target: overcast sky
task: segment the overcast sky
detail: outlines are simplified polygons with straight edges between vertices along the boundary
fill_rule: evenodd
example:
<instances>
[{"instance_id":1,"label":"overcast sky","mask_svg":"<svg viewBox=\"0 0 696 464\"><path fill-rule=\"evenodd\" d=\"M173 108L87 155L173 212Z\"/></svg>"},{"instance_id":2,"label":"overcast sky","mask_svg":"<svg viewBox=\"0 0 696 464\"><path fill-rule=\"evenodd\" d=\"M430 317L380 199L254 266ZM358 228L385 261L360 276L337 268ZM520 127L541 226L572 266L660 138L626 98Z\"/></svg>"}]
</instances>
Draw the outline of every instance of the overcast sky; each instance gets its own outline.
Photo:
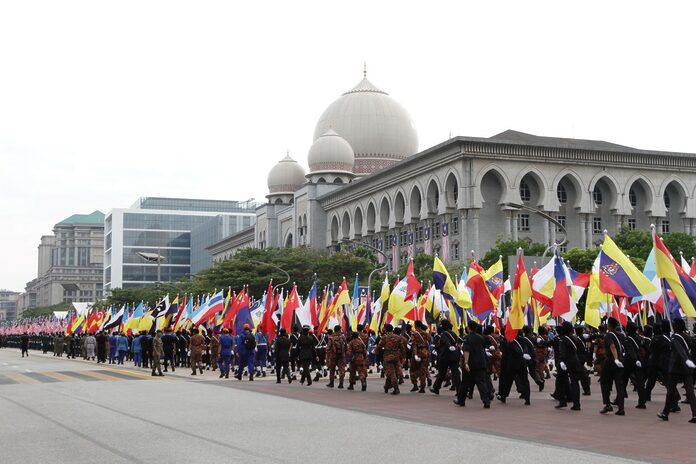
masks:
<instances>
[{"instance_id":1,"label":"overcast sky","mask_svg":"<svg viewBox=\"0 0 696 464\"><path fill-rule=\"evenodd\" d=\"M415 121L422 150L455 135L490 136L510 128L539 135L600 139L640 148L696 152L695 36L691 3L616 1L407 2L363 1L334 2L132 1L15 1L0 2L0 288L19 290L36 275L37 246L41 235L51 233L53 225L71 214L129 206L140 196L168 196L238 200L265 198L267 172L287 151L304 166L317 118L331 102L360 81L365 60L370 80L404 105Z\"/></svg>"}]
</instances>

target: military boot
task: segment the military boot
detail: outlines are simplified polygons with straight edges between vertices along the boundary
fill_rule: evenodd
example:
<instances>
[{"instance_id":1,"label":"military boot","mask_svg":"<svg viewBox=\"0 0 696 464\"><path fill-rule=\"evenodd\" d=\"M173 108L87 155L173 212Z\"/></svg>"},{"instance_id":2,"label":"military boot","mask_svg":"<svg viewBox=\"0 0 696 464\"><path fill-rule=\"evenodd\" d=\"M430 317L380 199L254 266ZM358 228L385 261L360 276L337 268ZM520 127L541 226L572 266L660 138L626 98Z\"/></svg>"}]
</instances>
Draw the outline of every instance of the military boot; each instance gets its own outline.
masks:
<instances>
[{"instance_id":1,"label":"military boot","mask_svg":"<svg viewBox=\"0 0 696 464\"><path fill-rule=\"evenodd\" d=\"M394 395L398 395L400 392L399 388L400 387L396 386L391 394Z\"/></svg>"},{"instance_id":2,"label":"military boot","mask_svg":"<svg viewBox=\"0 0 696 464\"><path fill-rule=\"evenodd\" d=\"M330 388L334 388L334 382L332 378L326 386L326 387Z\"/></svg>"},{"instance_id":3,"label":"military boot","mask_svg":"<svg viewBox=\"0 0 696 464\"><path fill-rule=\"evenodd\" d=\"M419 389L417 385L414 384L411 390L409 391L411 392L415 392L419 390L417 389Z\"/></svg>"},{"instance_id":4,"label":"military boot","mask_svg":"<svg viewBox=\"0 0 696 464\"><path fill-rule=\"evenodd\" d=\"M362 383L361 391L366 391L367 387L366 381Z\"/></svg>"},{"instance_id":5,"label":"military boot","mask_svg":"<svg viewBox=\"0 0 696 464\"><path fill-rule=\"evenodd\" d=\"M347 390L354 390L354 387L352 383L347 387Z\"/></svg>"},{"instance_id":6,"label":"military boot","mask_svg":"<svg viewBox=\"0 0 696 464\"><path fill-rule=\"evenodd\" d=\"M339 384L337 388L339 389L343 389L344 388L343 383L343 381L339 381Z\"/></svg>"}]
</instances>

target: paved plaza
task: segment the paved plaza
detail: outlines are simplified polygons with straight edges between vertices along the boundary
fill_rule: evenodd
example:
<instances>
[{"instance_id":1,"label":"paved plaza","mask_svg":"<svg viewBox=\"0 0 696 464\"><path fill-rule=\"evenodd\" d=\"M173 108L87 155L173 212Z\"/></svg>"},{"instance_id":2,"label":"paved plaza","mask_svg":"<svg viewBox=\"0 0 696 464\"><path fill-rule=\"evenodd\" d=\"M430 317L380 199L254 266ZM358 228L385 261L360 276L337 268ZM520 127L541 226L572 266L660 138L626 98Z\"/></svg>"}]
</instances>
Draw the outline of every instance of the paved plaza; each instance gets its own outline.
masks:
<instances>
[{"instance_id":1,"label":"paved plaza","mask_svg":"<svg viewBox=\"0 0 696 464\"><path fill-rule=\"evenodd\" d=\"M592 397L583 397L583 412L555 411L547 392L535 392L530 408L515 400L484 410L476 397L464 408L454 407L450 395L403 393L396 397L382 394L381 381L375 374L369 380L368 392L331 390L318 381L311 387L275 383L275 377L258 378L252 383L218 379L215 372L193 377L184 369L162 378L151 377L147 370L113 366L36 354L22 360L17 350L0 350L0 462L73 462L201 462L213 459L242 459L246 462L437 462L458 463L475 456L477 462L557 462L570 459L572 463L637 462L695 462L689 444L696 430L684 413L672 415L669 423L663 423L654 416L665 397L662 389L655 392L646 412L633 409L634 394L628 403L626 418L598 415L601 406L596 384Z\"/></svg>"}]
</instances>

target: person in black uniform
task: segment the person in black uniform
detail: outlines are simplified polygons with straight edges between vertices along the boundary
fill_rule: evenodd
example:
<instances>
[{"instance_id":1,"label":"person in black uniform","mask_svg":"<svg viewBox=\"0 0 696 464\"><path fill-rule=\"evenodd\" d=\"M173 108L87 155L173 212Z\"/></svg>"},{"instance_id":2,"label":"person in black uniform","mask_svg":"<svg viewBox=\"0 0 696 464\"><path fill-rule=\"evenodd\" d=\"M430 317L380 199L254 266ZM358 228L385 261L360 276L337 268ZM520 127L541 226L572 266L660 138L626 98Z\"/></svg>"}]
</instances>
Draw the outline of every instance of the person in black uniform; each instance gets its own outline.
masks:
<instances>
[{"instance_id":1,"label":"person in black uniform","mask_svg":"<svg viewBox=\"0 0 696 464\"><path fill-rule=\"evenodd\" d=\"M106 363L107 353L107 345L109 338L104 331L100 331L96 337L97 345L97 363Z\"/></svg>"},{"instance_id":2,"label":"person in black uniform","mask_svg":"<svg viewBox=\"0 0 696 464\"><path fill-rule=\"evenodd\" d=\"M525 345L525 350L531 355L531 359L526 363L527 365L529 375L537 385L540 392L544 390L545 379L537 373L536 348L535 344L536 338L530 326L527 325L523 327L523 337L521 337L519 341L523 341Z\"/></svg>"},{"instance_id":3,"label":"person in black uniform","mask_svg":"<svg viewBox=\"0 0 696 464\"><path fill-rule=\"evenodd\" d=\"M669 337L671 331L669 321L663 320L661 324L654 326L653 330L654 334L651 340L651 349L645 391L646 397L646 401L651 401L651 393L657 381L665 384L667 383L671 341Z\"/></svg>"},{"instance_id":4,"label":"person in black uniform","mask_svg":"<svg viewBox=\"0 0 696 464\"><path fill-rule=\"evenodd\" d=\"M525 401L525 405L530 405L530 388L527 369L527 364L532 358L531 354L526 351L526 343L523 339L524 335L520 332L514 340L510 341L503 339L501 345L502 352L501 369L497 399L504 404L510 393L513 382L517 384L521 396Z\"/></svg>"},{"instance_id":5,"label":"person in black uniform","mask_svg":"<svg viewBox=\"0 0 696 464\"><path fill-rule=\"evenodd\" d=\"M141 343L142 357L142 368L148 368L152 353L152 339L146 331L142 331Z\"/></svg>"},{"instance_id":6,"label":"person in black uniform","mask_svg":"<svg viewBox=\"0 0 696 464\"><path fill-rule=\"evenodd\" d=\"M637 327L635 323L629 321L626 326L625 351L625 356L624 363L625 367L624 376L624 391L626 388L630 378L634 379L635 384L638 395L638 404L635 408L642 409L646 409L645 400L645 378L643 360L641 357L641 347L642 341L637 332Z\"/></svg>"},{"instance_id":7,"label":"person in black uniform","mask_svg":"<svg viewBox=\"0 0 696 464\"><path fill-rule=\"evenodd\" d=\"M604 339L606 357L602 369L600 378L600 382L604 407L600 412L602 415L613 411L613 409L610 397L613 383L616 387L616 404L618 408L615 414L621 416L625 415L624 406L625 395L624 380L624 352L623 345L621 341L622 336L619 331L619 324L617 320L610 317L607 322L607 332Z\"/></svg>"},{"instance_id":8,"label":"person in black uniform","mask_svg":"<svg viewBox=\"0 0 696 464\"><path fill-rule=\"evenodd\" d=\"M683 319L674 319L673 326L674 333L671 339L671 351L668 370L669 375L667 385L667 393L664 407L662 412L657 414L662 420L667 421L670 412L675 412L680 410L678 403L680 395L677 390L677 385L682 382L686 391L687 400L691 407L692 417L689 421L691 423L696 423L696 396L694 392L693 376L696 365L690 355L690 351L693 341L689 335L685 332L686 325Z\"/></svg>"},{"instance_id":9,"label":"person in black uniform","mask_svg":"<svg viewBox=\"0 0 696 464\"><path fill-rule=\"evenodd\" d=\"M590 341L590 335L586 333L583 326L577 325L575 328L575 334L580 343L577 352L579 360L581 364L579 372L580 380L580 384L582 388L582 396L590 396L591 392L591 384L590 377L586 368L585 365L592 367L592 358L591 349L587 348Z\"/></svg>"},{"instance_id":10,"label":"person in black uniform","mask_svg":"<svg viewBox=\"0 0 696 464\"><path fill-rule=\"evenodd\" d=\"M307 380L307 386L312 386L311 368L310 370L311 363L316 359L316 350L315 352L316 345L314 337L311 337L309 333L309 326L304 326L297 342L297 358L299 362L299 366L301 373L300 383L303 384Z\"/></svg>"},{"instance_id":11,"label":"person in black uniform","mask_svg":"<svg viewBox=\"0 0 696 464\"><path fill-rule=\"evenodd\" d=\"M29 337L26 331L21 335L20 339L20 343L22 359L26 355L28 358Z\"/></svg>"},{"instance_id":12,"label":"person in black uniform","mask_svg":"<svg viewBox=\"0 0 696 464\"><path fill-rule=\"evenodd\" d=\"M289 384L292 383L292 379L289 368L289 364L291 344L290 340L287 335L287 331L283 328L281 328L278 335L274 341L274 348L273 348L275 359L275 371L277 378L277 383L281 383L281 377L287 377Z\"/></svg>"},{"instance_id":13,"label":"person in black uniform","mask_svg":"<svg viewBox=\"0 0 696 464\"><path fill-rule=\"evenodd\" d=\"M291 375L295 378L295 372L298 367L298 346L297 344L300 336L299 331L299 327L293 325L292 330L289 338L291 343L290 360Z\"/></svg>"},{"instance_id":14,"label":"person in black uniform","mask_svg":"<svg viewBox=\"0 0 696 464\"><path fill-rule=\"evenodd\" d=\"M472 391L474 384L477 386L484 408L490 408L490 394L486 379L486 375L487 361L485 351L486 340L479 332L479 324L471 319L467 324L467 334L464 339L463 346L464 352L462 362L463 371L462 372L463 377L462 384L457 392L457 398L453 401L460 406L465 406L466 393Z\"/></svg>"},{"instance_id":15,"label":"person in black uniform","mask_svg":"<svg viewBox=\"0 0 696 464\"><path fill-rule=\"evenodd\" d=\"M457 337L452 331L453 326L449 320L442 320L440 324L441 330L439 341L439 345L437 348L437 375L432 387L429 389L433 393L439 395L439 391L446 376L449 369L451 375L452 383L456 391L460 388L460 379L459 362L461 353L457 345Z\"/></svg>"},{"instance_id":16,"label":"person in black uniform","mask_svg":"<svg viewBox=\"0 0 696 464\"><path fill-rule=\"evenodd\" d=\"M567 406L567 401L572 401L573 405L570 410L578 411L581 409L580 404L580 371L585 369L579 357L579 347L584 343L574 334L573 325L566 320L562 325L560 329L559 352L558 354L559 378L563 372L566 384L565 388L566 392L563 398L555 408L559 409Z\"/></svg>"},{"instance_id":17,"label":"person in black uniform","mask_svg":"<svg viewBox=\"0 0 696 464\"><path fill-rule=\"evenodd\" d=\"M161 337L163 346L164 358L164 372L168 372L168 366L171 365L172 372L175 372L175 367L174 354L176 349L177 341L177 337L172 333L170 328L165 328L165 334Z\"/></svg>"}]
</instances>

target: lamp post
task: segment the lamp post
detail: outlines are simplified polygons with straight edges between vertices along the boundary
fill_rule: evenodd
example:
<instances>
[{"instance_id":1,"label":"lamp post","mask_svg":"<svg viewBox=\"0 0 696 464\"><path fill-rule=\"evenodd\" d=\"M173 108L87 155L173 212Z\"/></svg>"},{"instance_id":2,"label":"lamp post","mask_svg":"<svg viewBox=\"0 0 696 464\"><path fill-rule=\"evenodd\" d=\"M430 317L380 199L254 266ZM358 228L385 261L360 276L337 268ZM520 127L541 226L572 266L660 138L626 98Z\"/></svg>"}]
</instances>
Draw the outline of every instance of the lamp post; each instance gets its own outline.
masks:
<instances>
[{"instance_id":1,"label":"lamp post","mask_svg":"<svg viewBox=\"0 0 696 464\"><path fill-rule=\"evenodd\" d=\"M380 266L379 266L372 270L368 276L368 283L367 285L368 289L367 294L368 302L370 301L371 285L371 280L374 273L383 271L387 267L388 263L386 255L382 251L371 245L364 243L346 240L344 240L343 243L351 243L356 245L363 246L380 254L384 259L384 263Z\"/></svg>"},{"instance_id":2,"label":"lamp post","mask_svg":"<svg viewBox=\"0 0 696 464\"><path fill-rule=\"evenodd\" d=\"M564 236L562 242L557 242L548 246L547 247L542 255L542 266L544 263L544 259L549 250L553 249L556 247L564 245L568 242L567 235L567 231L564 225L560 223L557 219L543 211L536 208L521 204L513 203L505 203L502 205L517 210L526 211L534 213L549 221L559 229L560 229Z\"/></svg>"},{"instance_id":3,"label":"lamp post","mask_svg":"<svg viewBox=\"0 0 696 464\"><path fill-rule=\"evenodd\" d=\"M157 285L160 285L161 281L161 263L166 261L166 257L162 256L159 246L157 249L157 253L137 252L137 255L142 258L145 262L150 263L157 262Z\"/></svg>"}]
</instances>

